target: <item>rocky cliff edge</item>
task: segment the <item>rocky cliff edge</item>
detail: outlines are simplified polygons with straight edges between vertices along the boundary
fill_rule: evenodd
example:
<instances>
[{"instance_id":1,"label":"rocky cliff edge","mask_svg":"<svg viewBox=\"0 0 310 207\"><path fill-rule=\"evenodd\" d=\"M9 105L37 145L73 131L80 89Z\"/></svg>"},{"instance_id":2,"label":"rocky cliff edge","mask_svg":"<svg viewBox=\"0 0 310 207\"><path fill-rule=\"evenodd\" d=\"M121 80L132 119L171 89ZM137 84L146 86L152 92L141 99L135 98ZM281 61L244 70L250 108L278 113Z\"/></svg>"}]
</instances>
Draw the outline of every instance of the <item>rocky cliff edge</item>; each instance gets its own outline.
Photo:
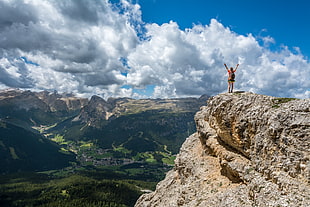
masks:
<instances>
[{"instance_id":1,"label":"rocky cliff edge","mask_svg":"<svg viewBox=\"0 0 310 207\"><path fill-rule=\"evenodd\" d=\"M274 206L281 207L287 206L291 207L295 206L310 207L310 99L302 100L272 97L248 93L234 93L232 94L223 94L210 98L207 105L202 107L195 117L197 132L186 139L175 161L174 169L168 172L165 179L158 184L155 192L142 195L136 203L135 207L152 207L156 206L169 207L180 206L201 207L212 206L261 207Z\"/></svg>"}]
</instances>

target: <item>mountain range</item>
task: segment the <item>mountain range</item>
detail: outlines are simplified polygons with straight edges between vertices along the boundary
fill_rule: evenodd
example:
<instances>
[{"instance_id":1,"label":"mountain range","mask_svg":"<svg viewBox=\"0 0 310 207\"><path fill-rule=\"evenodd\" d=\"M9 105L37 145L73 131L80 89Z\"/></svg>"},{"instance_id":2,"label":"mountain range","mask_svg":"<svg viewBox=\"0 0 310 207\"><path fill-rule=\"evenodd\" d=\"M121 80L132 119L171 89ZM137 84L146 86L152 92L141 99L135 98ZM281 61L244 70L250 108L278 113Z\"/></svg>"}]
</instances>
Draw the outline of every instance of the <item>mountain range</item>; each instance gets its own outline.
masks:
<instances>
[{"instance_id":1,"label":"mountain range","mask_svg":"<svg viewBox=\"0 0 310 207\"><path fill-rule=\"evenodd\" d=\"M132 159L138 156L137 160L143 161L141 153L147 153L148 158L154 158L160 161L165 157L162 152L171 155L176 154L187 136L195 131L194 114L199 110L200 106L205 105L208 96L204 95L199 98L161 99L143 99L139 100L127 98L110 98L106 100L98 96L93 96L89 99L77 97L71 94L59 94L55 91L51 92L44 91L36 92L14 89L0 90L0 118L1 122L0 129L1 133L0 138L1 158L0 162L6 166L1 168L1 173L29 170L38 171L63 168L73 162L77 162L79 147L86 143L90 146L96 146L96 149L106 150L105 158L109 155L115 157ZM57 162L51 161L55 159Z\"/></svg>"}]
</instances>

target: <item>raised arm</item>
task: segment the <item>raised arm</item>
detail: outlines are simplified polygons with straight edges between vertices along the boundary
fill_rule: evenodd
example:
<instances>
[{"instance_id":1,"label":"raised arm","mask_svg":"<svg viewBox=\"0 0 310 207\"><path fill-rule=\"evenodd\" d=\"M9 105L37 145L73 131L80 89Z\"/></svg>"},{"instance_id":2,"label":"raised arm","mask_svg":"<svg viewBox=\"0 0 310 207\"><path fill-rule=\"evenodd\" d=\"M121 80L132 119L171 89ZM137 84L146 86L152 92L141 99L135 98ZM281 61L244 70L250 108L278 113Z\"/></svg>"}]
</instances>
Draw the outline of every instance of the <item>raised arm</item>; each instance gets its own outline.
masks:
<instances>
[{"instance_id":1,"label":"raised arm","mask_svg":"<svg viewBox=\"0 0 310 207\"><path fill-rule=\"evenodd\" d=\"M225 66L227 70L229 70L226 64L224 62L224 66Z\"/></svg>"},{"instance_id":2,"label":"raised arm","mask_svg":"<svg viewBox=\"0 0 310 207\"><path fill-rule=\"evenodd\" d=\"M235 70L236 71L239 65L240 64L237 64Z\"/></svg>"}]
</instances>

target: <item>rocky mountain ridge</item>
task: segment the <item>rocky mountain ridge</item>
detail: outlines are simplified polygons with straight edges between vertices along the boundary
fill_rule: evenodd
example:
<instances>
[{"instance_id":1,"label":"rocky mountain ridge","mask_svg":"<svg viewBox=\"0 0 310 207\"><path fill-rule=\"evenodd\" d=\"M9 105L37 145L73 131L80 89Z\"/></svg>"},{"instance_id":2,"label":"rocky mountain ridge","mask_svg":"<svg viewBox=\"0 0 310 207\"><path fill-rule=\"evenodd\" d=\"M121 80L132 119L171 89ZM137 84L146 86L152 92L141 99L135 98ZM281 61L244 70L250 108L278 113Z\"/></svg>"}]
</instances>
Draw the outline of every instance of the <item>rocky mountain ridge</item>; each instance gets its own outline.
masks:
<instances>
[{"instance_id":1,"label":"rocky mountain ridge","mask_svg":"<svg viewBox=\"0 0 310 207\"><path fill-rule=\"evenodd\" d=\"M52 114L51 116L60 118L74 117L74 121L80 121L81 123L85 123L89 126L100 128L100 122L123 115L138 113L145 111L160 110L174 112L192 112L204 104L209 97L205 94L199 98L187 98L165 99L137 99L139 100L128 98L110 98L106 100L98 96L94 95L90 99L77 97L72 94L59 94L55 91L51 92L46 91L36 92L14 89L8 89L0 91L0 117L14 117L13 112L22 110L26 112L32 111ZM31 125L41 124L43 123L36 123L34 118ZM50 121L55 123L55 119Z\"/></svg>"},{"instance_id":2,"label":"rocky mountain ridge","mask_svg":"<svg viewBox=\"0 0 310 207\"><path fill-rule=\"evenodd\" d=\"M201 207L210 206L242 206L246 207L255 206L259 207L272 206L300 206L305 207L310 205L310 99L298 100L272 97L248 93L234 93L232 94L223 94L210 98L207 106L203 106L195 116L197 132L186 139L175 161L174 169L168 172L165 179L158 184L155 192L142 195L136 203L135 207L158 206L172 207L177 206L197 206Z\"/></svg>"},{"instance_id":3,"label":"rocky mountain ridge","mask_svg":"<svg viewBox=\"0 0 310 207\"><path fill-rule=\"evenodd\" d=\"M64 111L77 110L86 105L89 99L84 98L80 98L76 97L71 94L58 94L56 91L52 92L45 91L37 92L27 91L15 89L8 89L0 91L0 101L1 105L11 104L13 106L19 109L23 109L27 110L32 109L41 109L44 111Z\"/></svg>"}]
</instances>

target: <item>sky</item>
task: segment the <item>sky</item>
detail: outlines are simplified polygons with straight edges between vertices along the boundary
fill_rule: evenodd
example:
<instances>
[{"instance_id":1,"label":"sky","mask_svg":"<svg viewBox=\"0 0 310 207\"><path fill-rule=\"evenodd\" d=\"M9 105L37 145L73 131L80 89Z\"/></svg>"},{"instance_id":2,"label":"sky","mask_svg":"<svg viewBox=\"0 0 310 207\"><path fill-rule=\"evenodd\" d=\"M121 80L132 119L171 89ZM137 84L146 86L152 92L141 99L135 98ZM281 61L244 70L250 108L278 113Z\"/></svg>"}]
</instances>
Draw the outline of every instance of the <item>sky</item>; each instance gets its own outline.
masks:
<instances>
[{"instance_id":1,"label":"sky","mask_svg":"<svg viewBox=\"0 0 310 207\"><path fill-rule=\"evenodd\" d=\"M240 64L236 74L235 90L248 91L267 95L283 97L310 98L310 32L309 25L310 15L307 10L310 6L310 2L306 0L250 0L109 0L0 0L0 89L15 88L38 91L43 90L71 93L85 97L98 95L104 98L113 97L153 98L198 97L204 94L213 95L227 91L227 73L223 64L233 67Z\"/></svg>"}]
</instances>

